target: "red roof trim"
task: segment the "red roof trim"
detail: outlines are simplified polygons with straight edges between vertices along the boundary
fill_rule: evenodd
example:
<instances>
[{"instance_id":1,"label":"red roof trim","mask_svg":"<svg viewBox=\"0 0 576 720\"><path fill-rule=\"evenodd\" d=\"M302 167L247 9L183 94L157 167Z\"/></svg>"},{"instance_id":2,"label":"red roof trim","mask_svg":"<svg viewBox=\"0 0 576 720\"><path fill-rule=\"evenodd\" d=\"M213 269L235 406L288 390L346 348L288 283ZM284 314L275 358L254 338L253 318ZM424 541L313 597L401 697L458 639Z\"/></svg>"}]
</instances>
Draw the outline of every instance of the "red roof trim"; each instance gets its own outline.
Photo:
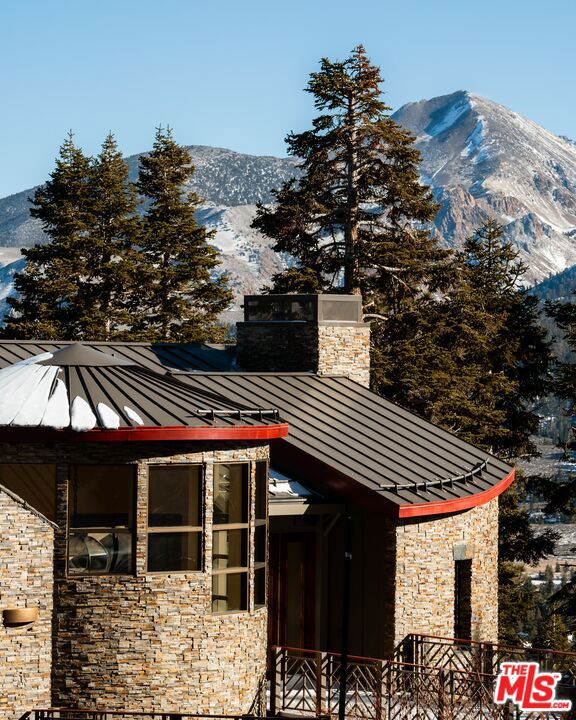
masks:
<instances>
[{"instance_id":1,"label":"red roof trim","mask_svg":"<svg viewBox=\"0 0 576 720\"><path fill-rule=\"evenodd\" d=\"M0 441L55 442L97 442L174 441L209 440L219 441L230 440L266 440L284 437L288 435L288 424L281 423L276 425L262 426L245 426L213 427L209 426L191 427L174 426L170 427L156 427L120 428L116 430L93 430L82 432L44 428L0 427Z\"/></svg>"},{"instance_id":2,"label":"red roof trim","mask_svg":"<svg viewBox=\"0 0 576 720\"><path fill-rule=\"evenodd\" d=\"M515 469L512 469L508 475L500 482L488 489L482 492L462 498L450 500L412 505L404 505L399 507L398 517L402 518L408 518L433 515L450 513L465 510L485 504L499 495L513 482L515 475Z\"/></svg>"}]
</instances>

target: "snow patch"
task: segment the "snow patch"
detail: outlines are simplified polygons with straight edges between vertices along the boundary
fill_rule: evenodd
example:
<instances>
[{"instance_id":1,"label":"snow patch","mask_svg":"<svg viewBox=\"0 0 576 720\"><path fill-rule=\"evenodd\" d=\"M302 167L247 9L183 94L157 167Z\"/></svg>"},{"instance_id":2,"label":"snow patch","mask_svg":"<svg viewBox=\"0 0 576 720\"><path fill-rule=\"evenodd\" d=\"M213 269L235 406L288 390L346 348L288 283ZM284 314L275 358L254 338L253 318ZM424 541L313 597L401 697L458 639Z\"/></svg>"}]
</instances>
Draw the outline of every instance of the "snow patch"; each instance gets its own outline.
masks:
<instances>
[{"instance_id":1,"label":"snow patch","mask_svg":"<svg viewBox=\"0 0 576 720\"><path fill-rule=\"evenodd\" d=\"M426 134L431 137L434 137L444 132L454 125L458 120L470 110L470 103L468 98L462 98L453 105L449 106L447 110L439 119L434 121L426 129Z\"/></svg>"},{"instance_id":2,"label":"snow patch","mask_svg":"<svg viewBox=\"0 0 576 720\"><path fill-rule=\"evenodd\" d=\"M138 425L144 425L144 421L137 412L130 407L124 406L123 410L127 418Z\"/></svg>"},{"instance_id":3,"label":"snow patch","mask_svg":"<svg viewBox=\"0 0 576 720\"><path fill-rule=\"evenodd\" d=\"M64 382L58 378L55 383L51 396L50 396L43 416L39 424L44 427L51 427L57 429L62 429L70 426L70 414L68 393Z\"/></svg>"},{"instance_id":4,"label":"snow patch","mask_svg":"<svg viewBox=\"0 0 576 720\"><path fill-rule=\"evenodd\" d=\"M102 425L105 429L118 429L120 425L120 418L117 413L104 403L100 402L97 406L97 410L98 416Z\"/></svg>"},{"instance_id":5,"label":"snow patch","mask_svg":"<svg viewBox=\"0 0 576 720\"><path fill-rule=\"evenodd\" d=\"M474 129L467 138L466 145L459 155L463 158L473 158L473 162L478 163L488 159L490 156L486 148L483 144L485 141L486 132L485 119L480 115Z\"/></svg>"},{"instance_id":6,"label":"snow patch","mask_svg":"<svg viewBox=\"0 0 576 720\"><path fill-rule=\"evenodd\" d=\"M72 402L71 411L71 426L74 431L81 432L91 430L96 426L97 420L90 406L85 399L77 395Z\"/></svg>"}]
</instances>

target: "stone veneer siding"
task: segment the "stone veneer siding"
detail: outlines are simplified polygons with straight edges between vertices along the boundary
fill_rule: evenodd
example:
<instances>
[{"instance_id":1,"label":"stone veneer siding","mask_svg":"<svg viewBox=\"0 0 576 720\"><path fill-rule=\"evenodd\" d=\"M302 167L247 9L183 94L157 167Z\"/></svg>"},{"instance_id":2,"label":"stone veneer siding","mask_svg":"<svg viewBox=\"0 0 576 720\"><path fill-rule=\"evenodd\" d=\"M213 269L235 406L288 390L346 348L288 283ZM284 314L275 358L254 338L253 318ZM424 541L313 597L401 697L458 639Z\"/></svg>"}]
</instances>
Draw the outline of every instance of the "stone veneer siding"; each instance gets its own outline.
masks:
<instances>
[{"instance_id":1,"label":"stone veneer siding","mask_svg":"<svg viewBox=\"0 0 576 720\"><path fill-rule=\"evenodd\" d=\"M472 613L471 632L473 640L497 642L498 634L498 574L497 569L498 499L457 514L441 517L436 516L424 521L405 521L396 528L395 644L399 643L409 632L450 637L454 637L454 624L455 546L462 550L464 543L472 556Z\"/></svg>"},{"instance_id":2,"label":"stone veneer siding","mask_svg":"<svg viewBox=\"0 0 576 720\"><path fill-rule=\"evenodd\" d=\"M242 613L213 614L211 610L212 522L212 463L218 462L264 460L268 458L268 444L255 443L239 446L231 444L167 443L81 443L77 445L3 447L5 460L22 461L26 456L36 462L57 462L57 519L60 529L55 538L55 564L54 651L52 701L55 706L198 713L246 713L256 698L259 684L265 673L267 642L267 609L263 608ZM115 464L124 462L135 463L138 467L135 575L116 575L66 578L68 464ZM152 574L146 573L147 466L152 463L206 463L205 489L204 572ZM249 583L250 604L253 597L253 576L250 572Z\"/></svg>"},{"instance_id":3,"label":"stone veneer siding","mask_svg":"<svg viewBox=\"0 0 576 720\"><path fill-rule=\"evenodd\" d=\"M38 608L38 622L20 627L7 627L0 623L0 717L6 720L17 720L26 711L34 707L50 706L50 682L52 647L53 568L54 529L50 522L4 491L0 485L0 609L32 607Z\"/></svg>"},{"instance_id":4,"label":"stone veneer siding","mask_svg":"<svg viewBox=\"0 0 576 720\"><path fill-rule=\"evenodd\" d=\"M369 386L370 361L370 325L361 323L346 325L342 324L282 322L239 322L237 326L237 352L238 364L247 371L264 372L313 372L323 375L343 375L367 387Z\"/></svg>"}]
</instances>

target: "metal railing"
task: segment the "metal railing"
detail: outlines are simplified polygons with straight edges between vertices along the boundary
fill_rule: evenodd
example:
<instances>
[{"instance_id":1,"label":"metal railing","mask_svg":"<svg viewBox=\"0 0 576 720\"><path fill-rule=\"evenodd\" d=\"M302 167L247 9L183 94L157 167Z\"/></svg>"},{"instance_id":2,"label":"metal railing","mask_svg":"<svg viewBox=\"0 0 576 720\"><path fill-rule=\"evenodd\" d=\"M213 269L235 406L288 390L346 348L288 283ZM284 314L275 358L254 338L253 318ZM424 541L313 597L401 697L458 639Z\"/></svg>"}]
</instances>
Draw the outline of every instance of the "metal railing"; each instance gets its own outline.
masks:
<instances>
[{"instance_id":1,"label":"metal railing","mask_svg":"<svg viewBox=\"0 0 576 720\"><path fill-rule=\"evenodd\" d=\"M214 714L196 714L173 712L117 711L81 709L48 708L44 709L34 709L21 716L20 720L189 720L193 719L206 720L270 720L266 717L248 714L240 715ZM316 715L312 718L304 718L300 720L317 720Z\"/></svg>"},{"instance_id":2,"label":"metal railing","mask_svg":"<svg viewBox=\"0 0 576 720\"><path fill-rule=\"evenodd\" d=\"M509 647L497 644L427 635L409 634L395 649L394 660L398 661L475 673L480 672L486 674L497 675L502 662L509 661L538 662L542 670L562 672L562 685L569 686L576 686L576 652L560 652L546 649Z\"/></svg>"},{"instance_id":3,"label":"metal railing","mask_svg":"<svg viewBox=\"0 0 576 720\"><path fill-rule=\"evenodd\" d=\"M504 653L504 648L492 647L492 653L481 643L461 643L449 639L412 635L401 644L394 659L387 660L354 656L348 656L345 701L346 718L372 720L567 720L575 715L560 712L522 713L514 705L498 706L493 701L495 680L499 662L506 660L537 660L550 663L549 669L557 669L576 660L576 655L543 651L520 655L521 649L515 649L514 655ZM340 654L284 647L274 647L271 654L270 711L272 715L287 714L298 715L337 716L339 711L340 677ZM558 688L558 696L571 699L576 707L576 689L571 672ZM415 663L401 660L402 646L405 653L411 652Z\"/></svg>"}]
</instances>

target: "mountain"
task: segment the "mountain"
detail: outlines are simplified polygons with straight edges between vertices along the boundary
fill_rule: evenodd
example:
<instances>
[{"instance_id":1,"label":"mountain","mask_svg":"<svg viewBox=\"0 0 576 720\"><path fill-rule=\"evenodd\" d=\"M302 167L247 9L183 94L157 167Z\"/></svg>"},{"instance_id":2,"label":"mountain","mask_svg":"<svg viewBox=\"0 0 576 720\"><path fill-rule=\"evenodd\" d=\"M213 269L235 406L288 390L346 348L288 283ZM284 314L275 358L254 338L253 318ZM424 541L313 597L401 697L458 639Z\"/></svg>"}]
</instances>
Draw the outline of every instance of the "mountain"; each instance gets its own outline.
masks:
<instances>
[{"instance_id":1,"label":"mountain","mask_svg":"<svg viewBox=\"0 0 576 720\"><path fill-rule=\"evenodd\" d=\"M556 136L535 123L492 101L465 91L459 91L448 95L406 104L392 116L395 120L415 134L417 146L422 154L422 178L431 186L441 207L434 226L447 245L458 246L487 218L494 217L503 225L505 233L517 243L523 258L529 267L529 282L537 282L576 264L576 144L567 138ZM193 187L205 201L198 218L216 231L214 243L222 252L224 269L230 274L238 305L243 293L258 291L287 260L271 251L271 243L249 227L258 202L272 202L270 188L278 188L285 180L298 174L298 165L295 159L251 156L224 149L202 146L189 146L196 169ZM30 218L27 198L33 193L32 189L0 200L0 246L15 248L31 245L44 239L40 225ZM138 155L127 158L132 179L137 173ZM0 266L5 263L0 252Z\"/></svg>"},{"instance_id":2,"label":"mountain","mask_svg":"<svg viewBox=\"0 0 576 720\"><path fill-rule=\"evenodd\" d=\"M488 217L494 217L503 225L505 234L517 243L523 258L529 267L529 281L537 281L576 263L576 145L566 138L557 136L518 114L492 101L465 91L460 91L449 95L407 104L394 114L394 119L413 133L423 158L421 167L423 179L432 186L441 206L435 225L447 244L456 246Z\"/></svg>"}]
</instances>

